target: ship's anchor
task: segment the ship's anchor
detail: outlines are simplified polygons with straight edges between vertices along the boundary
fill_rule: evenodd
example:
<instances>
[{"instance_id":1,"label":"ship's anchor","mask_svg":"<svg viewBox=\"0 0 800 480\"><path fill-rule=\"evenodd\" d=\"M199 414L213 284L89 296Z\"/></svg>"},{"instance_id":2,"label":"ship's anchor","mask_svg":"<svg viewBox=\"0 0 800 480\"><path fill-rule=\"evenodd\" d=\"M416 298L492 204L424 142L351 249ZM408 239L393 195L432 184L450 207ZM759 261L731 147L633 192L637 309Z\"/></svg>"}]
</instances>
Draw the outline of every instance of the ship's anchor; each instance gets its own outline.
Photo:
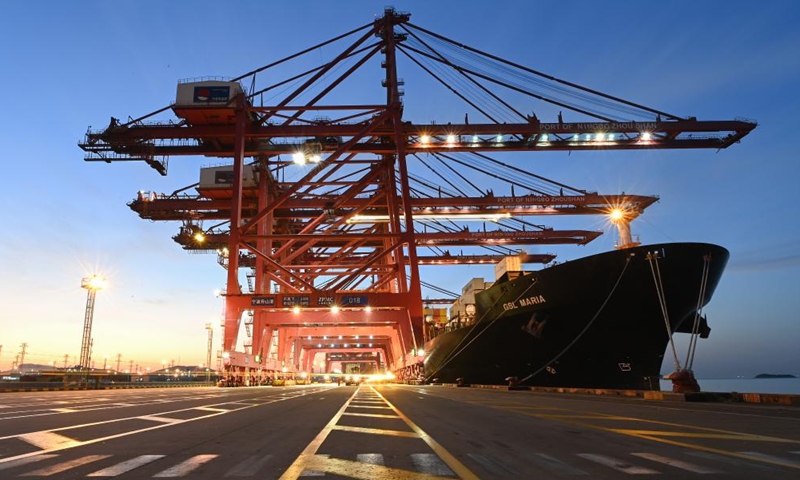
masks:
<instances>
[{"instance_id":1,"label":"ship's anchor","mask_svg":"<svg viewBox=\"0 0 800 480\"><path fill-rule=\"evenodd\" d=\"M681 368L674 342L669 319L660 272L657 253L648 253L647 258L650 264L660 305L664 319L675 364L675 371L663 378L673 381L673 392L682 393L700 392L700 387L692 370L693 361L695 353L703 303L707 286L711 258L711 254L703 255L703 268L699 295L695 312L695 317L685 363L685 368Z\"/></svg>"}]
</instances>

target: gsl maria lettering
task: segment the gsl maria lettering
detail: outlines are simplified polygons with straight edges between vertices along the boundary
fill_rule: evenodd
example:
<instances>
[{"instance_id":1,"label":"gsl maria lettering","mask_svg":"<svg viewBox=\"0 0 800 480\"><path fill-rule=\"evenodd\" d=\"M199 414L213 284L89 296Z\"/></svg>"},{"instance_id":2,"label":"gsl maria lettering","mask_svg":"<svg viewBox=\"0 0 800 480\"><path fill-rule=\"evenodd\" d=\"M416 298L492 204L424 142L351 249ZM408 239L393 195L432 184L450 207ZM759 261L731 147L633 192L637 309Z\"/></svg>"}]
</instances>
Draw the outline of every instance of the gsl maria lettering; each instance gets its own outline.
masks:
<instances>
[{"instance_id":1,"label":"gsl maria lettering","mask_svg":"<svg viewBox=\"0 0 800 480\"><path fill-rule=\"evenodd\" d=\"M524 307L536 305L546 303L546 298L542 295L538 295L520 299L517 301L505 303L503 306L504 310L507 311L516 309L520 307Z\"/></svg>"}]
</instances>

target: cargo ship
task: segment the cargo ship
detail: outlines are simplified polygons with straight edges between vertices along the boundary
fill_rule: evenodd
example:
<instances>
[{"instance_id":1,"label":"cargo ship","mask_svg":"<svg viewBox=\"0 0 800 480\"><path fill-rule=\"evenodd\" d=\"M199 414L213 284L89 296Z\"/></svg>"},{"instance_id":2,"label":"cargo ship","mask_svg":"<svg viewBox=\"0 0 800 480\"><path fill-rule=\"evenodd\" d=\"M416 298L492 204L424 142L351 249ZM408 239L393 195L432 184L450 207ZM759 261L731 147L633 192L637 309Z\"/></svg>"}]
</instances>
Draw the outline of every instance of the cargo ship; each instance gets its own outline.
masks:
<instances>
[{"instance_id":1,"label":"cargo ship","mask_svg":"<svg viewBox=\"0 0 800 480\"><path fill-rule=\"evenodd\" d=\"M466 292L474 298L474 309L456 317L432 336L425 346L424 373L426 380L447 383L496 384L519 381L520 385L617 389L658 390L662 362L675 332L694 333L704 339L711 332L701 308L710 301L730 255L724 247L705 243L667 243L642 246L635 245L550 266L534 272L505 271L493 284L482 290L478 281ZM670 360L675 350L673 343L668 353Z\"/></svg>"}]
</instances>

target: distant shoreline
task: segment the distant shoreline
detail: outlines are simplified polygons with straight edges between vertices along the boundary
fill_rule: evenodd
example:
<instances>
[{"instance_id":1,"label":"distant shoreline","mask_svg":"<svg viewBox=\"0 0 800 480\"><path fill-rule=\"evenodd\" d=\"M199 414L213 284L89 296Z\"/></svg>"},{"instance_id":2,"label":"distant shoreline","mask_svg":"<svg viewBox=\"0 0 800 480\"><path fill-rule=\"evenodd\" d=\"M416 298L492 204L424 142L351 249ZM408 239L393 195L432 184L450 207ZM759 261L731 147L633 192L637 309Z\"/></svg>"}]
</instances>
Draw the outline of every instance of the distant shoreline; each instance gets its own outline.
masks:
<instances>
[{"instance_id":1,"label":"distant shoreline","mask_svg":"<svg viewBox=\"0 0 800 480\"><path fill-rule=\"evenodd\" d=\"M775 374L761 373L763 374L759 374L754 377L756 379L762 379L783 378L798 378L794 375L790 374Z\"/></svg>"}]
</instances>

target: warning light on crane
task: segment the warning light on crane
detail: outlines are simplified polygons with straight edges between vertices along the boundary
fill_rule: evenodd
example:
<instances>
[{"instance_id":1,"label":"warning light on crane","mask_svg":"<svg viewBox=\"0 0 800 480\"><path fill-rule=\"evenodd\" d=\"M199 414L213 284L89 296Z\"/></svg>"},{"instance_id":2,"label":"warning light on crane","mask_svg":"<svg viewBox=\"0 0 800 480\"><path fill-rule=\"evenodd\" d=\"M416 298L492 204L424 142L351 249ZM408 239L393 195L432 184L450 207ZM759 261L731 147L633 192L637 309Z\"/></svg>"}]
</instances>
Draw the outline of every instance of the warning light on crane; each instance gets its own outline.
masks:
<instances>
[{"instance_id":1,"label":"warning light on crane","mask_svg":"<svg viewBox=\"0 0 800 480\"><path fill-rule=\"evenodd\" d=\"M614 223L615 223L622 219L624 215L622 210L618 208L613 208L609 214L610 220Z\"/></svg>"}]
</instances>

